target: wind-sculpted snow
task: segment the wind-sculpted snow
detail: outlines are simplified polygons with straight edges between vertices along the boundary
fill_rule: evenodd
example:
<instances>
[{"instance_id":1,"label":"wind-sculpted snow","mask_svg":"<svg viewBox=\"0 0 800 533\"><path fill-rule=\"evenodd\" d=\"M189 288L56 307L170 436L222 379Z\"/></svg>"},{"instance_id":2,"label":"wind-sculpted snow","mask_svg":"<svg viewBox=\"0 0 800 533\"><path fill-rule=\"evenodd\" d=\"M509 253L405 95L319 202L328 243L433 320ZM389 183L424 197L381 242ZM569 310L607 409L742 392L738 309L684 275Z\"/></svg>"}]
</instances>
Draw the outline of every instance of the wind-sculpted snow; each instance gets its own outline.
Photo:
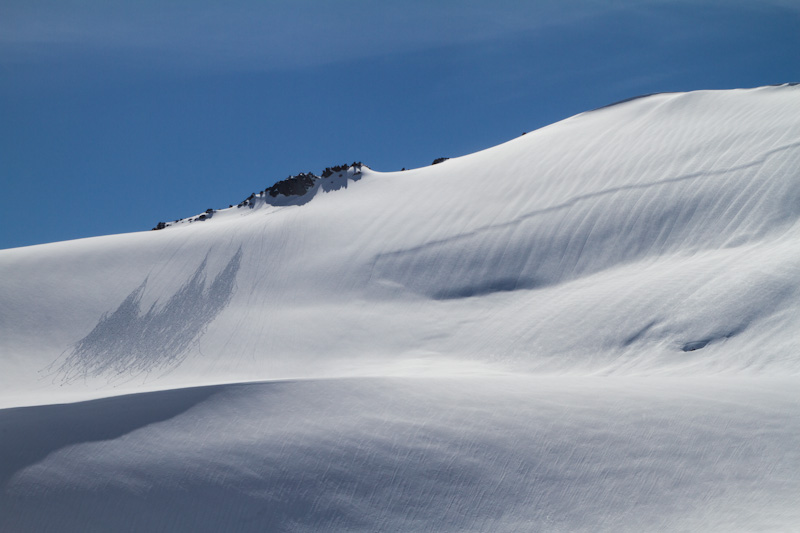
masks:
<instances>
[{"instance_id":1,"label":"wind-sculpted snow","mask_svg":"<svg viewBox=\"0 0 800 533\"><path fill-rule=\"evenodd\" d=\"M233 207L160 230L0 251L0 408L0 531L792 531L800 521L796 504L800 490L799 420L800 358L800 85L745 90L658 94L587 112L484 151L419 169L390 173L351 167L314 180L308 173ZM148 395L50 406L131 392Z\"/></svg>"},{"instance_id":2,"label":"wind-sculpted snow","mask_svg":"<svg viewBox=\"0 0 800 533\"><path fill-rule=\"evenodd\" d=\"M507 222L480 227L465 233L412 248L379 255L373 275L378 278L392 278L413 290L437 298L467 297L499 291L534 288L561 283L625 263L681 250L694 252L704 249L743 245L762 238L769 232L784 230L800 217L800 180L761 180L762 175L784 175L800 167L800 143L793 143L761 154L757 159L734 167L679 176L668 176L646 183L612 188L574 197L565 203L524 213ZM636 202L626 202L632 191L638 192ZM692 194L681 198L687 187L692 189Z\"/></svg>"},{"instance_id":3,"label":"wind-sculpted snow","mask_svg":"<svg viewBox=\"0 0 800 533\"><path fill-rule=\"evenodd\" d=\"M54 372L67 383L92 376L106 376L113 381L129 379L143 373L164 371L179 365L186 356L189 348L204 331L207 326L229 303L235 287L236 275L240 267L242 252L240 248L226 266L206 288L206 259L202 262L188 281L161 307L156 301L144 314L140 305L142 294L147 284L147 279L130 294L114 312L103 316L93 330L53 365Z\"/></svg>"}]
</instances>

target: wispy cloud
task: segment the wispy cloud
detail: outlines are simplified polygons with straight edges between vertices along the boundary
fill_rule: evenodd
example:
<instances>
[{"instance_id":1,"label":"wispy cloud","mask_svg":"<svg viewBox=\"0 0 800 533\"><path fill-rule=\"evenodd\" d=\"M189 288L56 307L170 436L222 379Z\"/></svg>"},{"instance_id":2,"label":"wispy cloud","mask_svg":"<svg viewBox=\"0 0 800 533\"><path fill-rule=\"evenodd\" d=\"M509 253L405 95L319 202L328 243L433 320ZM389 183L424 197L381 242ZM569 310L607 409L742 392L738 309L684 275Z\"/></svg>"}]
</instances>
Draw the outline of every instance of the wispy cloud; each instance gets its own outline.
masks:
<instances>
[{"instance_id":1,"label":"wispy cloud","mask_svg":"<svg viewBox=\"0 0 800 533\"><path fill-rule=\"evenodd\" d=\"M266 68L308 65L492 39L511 33L532 30L586 16L599 9L599 3L588 0L571 3L569 8L556 1L539 2L447 0L432 2L417 0L374 2L362 0L274 0L269 2L243 1L222 4L208 1L187 2L120 1L102 2L23 0L12 0L0 8L0 47L41 47L69 45L109 52L134 51L156 55L160 61L169 60L177 64Z\"/></svg>"},{"instance_id":2,"label":"wispy cloud","mask_svg":"<svg viewBox=\"0 0 800 533\"><path fill-rule=\"evenodd\" d=\"M22 64L57 64L65 58L89 64L93 61L135 70L202 71L261 71L303 68L478 43L501 42L510 43L521 34L534 36L571 35L574 40L583 41L583 35L633 14L654 29L639 46L625 54L636 59L643 49L659 49L670 44L703 40L698 20L676 25L673 19L704 8L727 10L779 10L800 21L800 4L790 0L590 0L521 2L517 0L385 0L378 2L367 0L238 0L224 3L208 0L177 0L169 2L150 0L111 0L104 2L80 0L6 0L0 6L0 68ZM609 39L615 39L614 28L608 27ZM662 21L656 20L665 13L672 13Z\"/></svg>"}]
</instances>

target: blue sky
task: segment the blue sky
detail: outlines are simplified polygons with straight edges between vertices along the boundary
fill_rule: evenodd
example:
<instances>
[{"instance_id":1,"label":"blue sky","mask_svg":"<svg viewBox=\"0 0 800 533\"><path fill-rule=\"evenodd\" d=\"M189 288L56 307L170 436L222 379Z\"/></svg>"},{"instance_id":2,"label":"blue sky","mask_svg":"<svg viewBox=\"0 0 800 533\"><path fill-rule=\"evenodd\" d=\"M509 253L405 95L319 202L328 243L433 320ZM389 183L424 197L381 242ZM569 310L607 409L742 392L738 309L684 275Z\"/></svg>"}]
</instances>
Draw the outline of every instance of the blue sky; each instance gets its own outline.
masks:
<instances>
[{"instance_id":1,"label":"blue sky","mask_svg":"<svg viewBox=\"0 0 800 533\"><path fill-rule=\"evenodd\" d=\"M213 208L226 207L288 175L357 159L382 172L426 165L438 156L463 156L580 112L643 93L745 87L800 81L800 4L793 0L595 1L361 0L173 1L4 0L0 6L0 175L3 205L0 211L0 248L148 229L161 220L173 220Z\"/></svg>"}]
</instances>

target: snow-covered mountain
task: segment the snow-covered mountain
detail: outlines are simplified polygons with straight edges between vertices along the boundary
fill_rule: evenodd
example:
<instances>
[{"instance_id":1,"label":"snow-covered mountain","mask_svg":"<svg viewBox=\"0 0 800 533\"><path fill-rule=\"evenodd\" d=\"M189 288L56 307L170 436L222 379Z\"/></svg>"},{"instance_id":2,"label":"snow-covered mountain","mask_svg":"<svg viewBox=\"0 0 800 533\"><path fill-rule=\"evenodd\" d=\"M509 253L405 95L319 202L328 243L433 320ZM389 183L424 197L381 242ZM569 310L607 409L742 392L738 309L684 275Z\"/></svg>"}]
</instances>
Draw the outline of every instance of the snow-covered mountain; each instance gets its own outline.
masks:
<instances>
[{"instance_id":1,"label":"snow-covered mountain","mask_svg":"<svg viewBox=\"0 0 800 533\"><path fill-rule=\"evenodd\" d=\"M240 204L162 225L163 229L0 251L0 531L285 531L326 530L581 531L790 530L800 524L800 416L800 85L653 95L587 112L478 153L419 169L384 174L359 164L345 165L252 195Z\"/></svg>"}]
</instances>

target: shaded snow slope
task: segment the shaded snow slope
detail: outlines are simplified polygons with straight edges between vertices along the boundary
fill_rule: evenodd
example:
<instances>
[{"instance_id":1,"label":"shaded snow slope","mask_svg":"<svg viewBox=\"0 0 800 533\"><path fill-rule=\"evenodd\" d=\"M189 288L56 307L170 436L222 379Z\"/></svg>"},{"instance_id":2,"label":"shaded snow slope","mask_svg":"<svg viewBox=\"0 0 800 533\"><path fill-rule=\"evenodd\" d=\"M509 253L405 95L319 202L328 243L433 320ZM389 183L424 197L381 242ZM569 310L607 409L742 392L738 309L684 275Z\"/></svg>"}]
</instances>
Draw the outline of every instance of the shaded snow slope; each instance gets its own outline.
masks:
<instances>
[{"instance_id":1,"label":"shaded snow slope","mask_svg":"<svg viewBox=\"0 0 800 533\"><path fill-rule=\"evenodd\" d=\"M790 531L799 523L800 457L796 444L800 436L796 382L772 379L650 379L610 378L538 378L521 376L497 378L368 378L223 386L135 395L75 404L0 410L0 426L9 429L10 439L0 440L6 490L0 494L0 531L177 531L182 532L255 531L716 531L725 532Z\"/></svg>"},{"instance_id":2,"label":"shaded snow slope","mask_svg":"<svg viewBox=\"0 0 800 533\"><path fill-rule=\"evenodd\" d=\"M798 374L800 230L800 87L783 87L654 95L582 114L484 151L417 170L383 174L364 167L356 180L344 176L330 191L316 186L302 206L256 203L252 208L220 210L211 220L159 230L0 251L0 384L5 405L242 380L429 373L527 371L581 375Z\"/></svg>"}]
</instances>

